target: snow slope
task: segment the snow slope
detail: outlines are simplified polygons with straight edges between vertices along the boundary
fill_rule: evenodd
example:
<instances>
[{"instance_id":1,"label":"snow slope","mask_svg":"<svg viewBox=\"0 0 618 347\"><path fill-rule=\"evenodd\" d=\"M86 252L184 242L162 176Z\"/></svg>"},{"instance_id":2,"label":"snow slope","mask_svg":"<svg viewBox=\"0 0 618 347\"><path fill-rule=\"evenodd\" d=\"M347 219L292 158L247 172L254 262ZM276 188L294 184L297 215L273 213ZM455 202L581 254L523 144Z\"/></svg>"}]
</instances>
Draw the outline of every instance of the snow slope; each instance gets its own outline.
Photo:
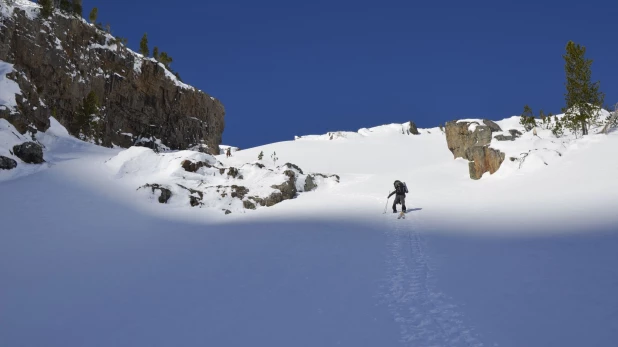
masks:
<instances>
[{"instance_id":1,"label":"snow slope","mask_svg":"<svg viewBox=\"0 0 618 347\"><path fill-rule=\"evenodd\" d=\"M613 346L618 339L618 282L618 213L617 161L618 133L593 134L582 139L554 138L543 129L536 138L530 132L513 142L491 143L513 157L530 152L523 163L507 160L496 174L474 181L468 177L467 160L453 159L440 128L420 129L422 136L401 134L401 123L363 130L345 137L315 136L248 149L216 157L223 165L240 167L264 152L263 164L272 165L270 154L276 151L280 163L293 162L307 171L340 174L340 183L270 207L225 215L213 209L172 206L145 199L136 189L137 179L153 166L136 164L120 175L115 160L136 151L99 148L56 133L43 136L48 167L38 173L0 181L0 276L3 285L0 300L0 345L41 346L489 346ZM408 182L407 219L397 220L392 213L382 214L395 178ZM520 128L512 118L497 122L503 129ZM150 174L171 177L166 170L176 170L164 164Z\"/></svg>"}]
</instances>

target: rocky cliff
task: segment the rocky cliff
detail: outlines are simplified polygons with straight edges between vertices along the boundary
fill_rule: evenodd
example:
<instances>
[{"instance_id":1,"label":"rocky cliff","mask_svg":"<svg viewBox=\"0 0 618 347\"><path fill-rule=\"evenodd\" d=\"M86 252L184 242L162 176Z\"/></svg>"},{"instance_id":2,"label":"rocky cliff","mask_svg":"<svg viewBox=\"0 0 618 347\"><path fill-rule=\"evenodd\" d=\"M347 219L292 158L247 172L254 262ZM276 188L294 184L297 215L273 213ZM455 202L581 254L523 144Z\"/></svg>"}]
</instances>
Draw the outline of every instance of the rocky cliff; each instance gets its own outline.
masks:
<instances>
[{"instance_id":1,"label":"rocky cliff","mask_svg":"<svg viewBox=\"0 0 618 347\"><path fill-rule=\"evenodd\" d=\"M505 158L505 154L499 151L489 147L492 139L492 132L500 132L501 130L497 124L488 120L483 120L483 126L480 121L455 121L447 122L445 128L446 139L448 148L453 154L454 158L463 158L469 160L469 170L470 178L477 180L480 179L485 172L495 173L500 167Z\"/></svg>"},{"instance_id":2,"label":"rocky cliff","mask_svg":"<svg viewBox=\"0 0 618 347\"><path fill-rule=\"evenodd\" d=\"M0 0L0 60L13 64L15 71L7 76L19 84L22 95L16 95L17 107L12 110L0 107L0 117L8 120L22 133L34 129L45 131L49 126L49 118L51 114L73 134L105 146L117 145L123 147L139 144L151 147L162 146L172 149L184 149L205 144L211 154L218 154L224 125L224 107L219 101L203 92L181 82L161 63L131 51L117 39L80 18L56 11L47 19L40 18L38 4L24 0L11 1ZM83 111L87 96L93 91L100 106L95 117L90 118L86 132L78 115Z\"/></svg>"}]
</instances>

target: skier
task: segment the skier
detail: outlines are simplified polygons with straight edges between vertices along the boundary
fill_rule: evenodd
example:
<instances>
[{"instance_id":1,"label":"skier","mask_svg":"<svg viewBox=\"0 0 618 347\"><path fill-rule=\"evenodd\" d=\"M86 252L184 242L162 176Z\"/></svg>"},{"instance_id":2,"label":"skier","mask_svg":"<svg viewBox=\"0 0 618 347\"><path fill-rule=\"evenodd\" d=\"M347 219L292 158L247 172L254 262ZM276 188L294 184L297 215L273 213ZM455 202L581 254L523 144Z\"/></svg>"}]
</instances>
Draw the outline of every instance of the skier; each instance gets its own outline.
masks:
<instances>
[{"instance_id":1,"label":"skier","mask_svg":"<svg viewBox=\"0 0 618 347\"><path fill-rule=\"evenodd\" d=\"M404 194L408 193L408 191L406 183L398 180L397 179L394 183L395 191L391 192L388 196L389 199L393 194L397 194L396 195L394 202L392 206L393 210L393 213L397 213L397 210L396 205L400 203L402 206L402 213L405 213L406 211L405 199L406 195Z\"/></svg>"}]
</instances>

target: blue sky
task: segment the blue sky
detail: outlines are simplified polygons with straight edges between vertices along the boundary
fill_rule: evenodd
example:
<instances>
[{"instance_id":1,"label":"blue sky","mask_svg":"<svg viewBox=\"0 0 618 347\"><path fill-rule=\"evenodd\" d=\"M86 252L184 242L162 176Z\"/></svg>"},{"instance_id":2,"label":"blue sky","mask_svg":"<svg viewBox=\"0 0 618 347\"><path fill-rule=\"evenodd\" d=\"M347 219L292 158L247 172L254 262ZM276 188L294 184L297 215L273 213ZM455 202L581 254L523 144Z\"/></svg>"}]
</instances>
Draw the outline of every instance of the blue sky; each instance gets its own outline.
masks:
<instances>
[{"instance_id":1,"label":"blue sky","mask_svg":"<svg viewBox=\"0 0 618 347\"><path fill-rule=\"evenodd\" d=\"M222 142L243 148L292 139L296 135L318 134L339 130L351 130L383 124L413 120L420 127L432 127L456 118L477 118L500 119L520 113L527 103L535 110L558 113L564 102L564 48L569 39L587 47L587 57L593 59L593 80L599 80L608 105L618 103L618 15L618 2L614 1L407 1L400 0L356 1L224 0L184 2L152 1L84 0L84 17L94 5L99 8L99 22L111 24L113 34L128 38L130 47L136 50L142 34L147 31L151 49L156 45L174 58L172 68L179 72L183 80L220 99L226 107L226 126Z\"/></svg>"}]
</instances>

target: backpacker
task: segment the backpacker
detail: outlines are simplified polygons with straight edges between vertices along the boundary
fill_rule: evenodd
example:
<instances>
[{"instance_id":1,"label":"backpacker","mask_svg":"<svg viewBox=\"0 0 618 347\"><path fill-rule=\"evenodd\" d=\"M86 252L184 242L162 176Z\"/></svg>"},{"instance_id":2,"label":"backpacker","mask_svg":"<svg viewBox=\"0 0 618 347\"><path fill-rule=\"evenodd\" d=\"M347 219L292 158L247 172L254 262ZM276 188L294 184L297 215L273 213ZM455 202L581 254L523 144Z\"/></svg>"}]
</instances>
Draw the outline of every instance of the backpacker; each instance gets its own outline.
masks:
<instances>
[{"instance_id":1,"label":"backpacker","mask_svg":"<svg viewBox=\"0 0 618 347\"><path fill-rule=\"evenodd\" d=\"M405 193L409 193L405 184L398 180L397 179L394 183L395 190L397 195L405 195Z\"/></svg>"}]
</instances>

